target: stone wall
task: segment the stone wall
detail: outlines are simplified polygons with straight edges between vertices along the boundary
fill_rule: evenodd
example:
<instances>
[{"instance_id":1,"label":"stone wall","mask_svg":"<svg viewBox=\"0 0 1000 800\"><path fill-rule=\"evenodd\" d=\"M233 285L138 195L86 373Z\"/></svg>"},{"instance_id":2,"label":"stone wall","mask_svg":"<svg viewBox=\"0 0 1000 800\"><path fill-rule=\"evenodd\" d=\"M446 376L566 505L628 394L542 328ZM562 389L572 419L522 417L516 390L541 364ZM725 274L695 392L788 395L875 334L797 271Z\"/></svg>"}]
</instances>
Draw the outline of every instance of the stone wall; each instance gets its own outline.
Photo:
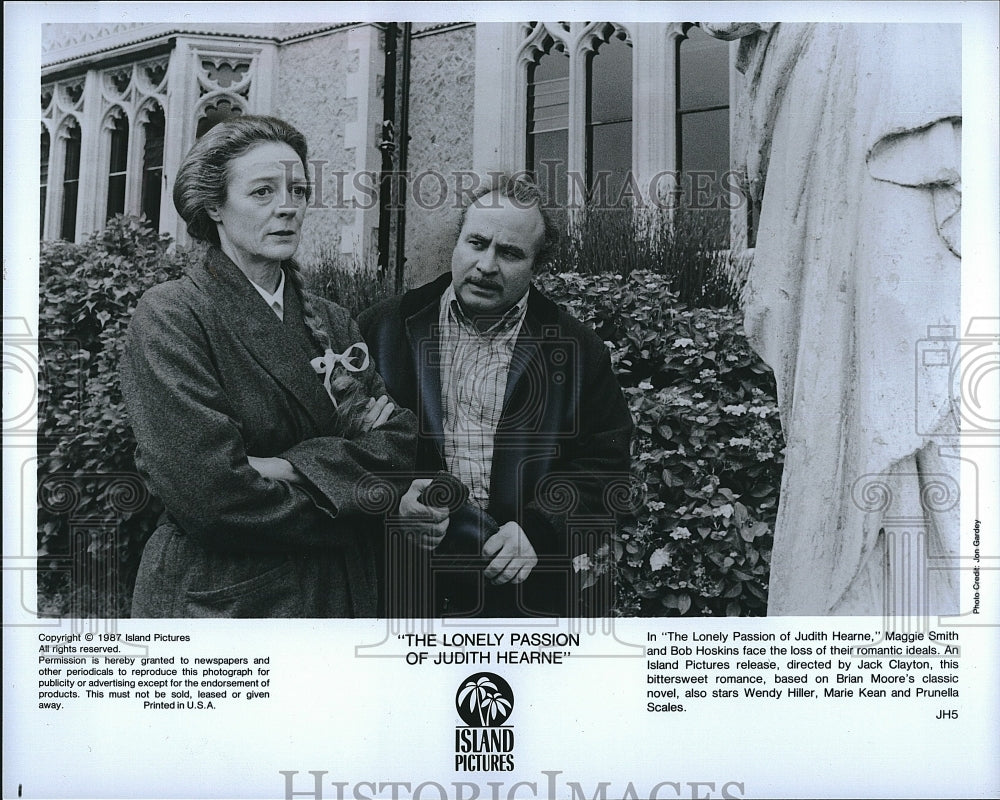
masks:
<instances>
[{"instance_id":1,"label":"stone wall","mask_svg":"<svg viewBox=\"0 0 1000 800\"><path fill-rule=\"evenodd\" d=\"M451 252L455 239L458 211L455 207L455 172L472 170L472 159L476 34L473 26L425 32L413 37L411 52L408 167L411 178L411 188L407 196L405 246L406 260L405 280L408 286L418 285L449 269ZM447 193L442 201L442 183L435 175L443 176L447 184Z\"/></svg>"},{"instance_id":2,"label":"stone wall","mask_svg":"<svg viewBox=\"0 0 1000 800\"><path fill-rule=\"evenodd\" d=\"M356 120L358 99L348 97L347 86L348 75L358 71L359 51L350 48L348 42L349 30L340 30L315 38L283 45L279 50L279 74L274 112L299 128L308 140L311 160L321 161L321 181L316 190L326 208L314 207L307 212L304 233L298 256L304 266L324 254L339 252L342 232L354 222L354 210L346 207L337 188L336 171L353 172L355 161L353 149L345 147L345 127ZM314 164L312 178L316 180L320 172Z\"/></svg>"}]
</instances>

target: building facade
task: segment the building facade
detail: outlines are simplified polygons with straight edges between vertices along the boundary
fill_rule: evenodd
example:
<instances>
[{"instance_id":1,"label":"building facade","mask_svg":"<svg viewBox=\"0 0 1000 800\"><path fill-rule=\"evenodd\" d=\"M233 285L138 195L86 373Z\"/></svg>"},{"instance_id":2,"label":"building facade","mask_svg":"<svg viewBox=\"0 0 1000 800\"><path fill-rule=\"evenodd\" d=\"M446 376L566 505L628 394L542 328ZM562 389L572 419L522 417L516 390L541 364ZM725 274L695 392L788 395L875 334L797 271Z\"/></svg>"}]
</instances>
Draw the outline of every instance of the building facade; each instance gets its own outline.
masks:
<instances>
[{"instance_id":1,"label":"building facade","mask_svg":"<svg viewBox=\"0 0 1000 800\"><path fill-rule=\"evenodd\" d=\"M314 192L300 254L303 264L330 258L385 265L413 285L446 270L461 204L484 174L493 171L534 171L552 199L565 206L662 204L671 197L717 206L727 187L734 46L711 38L689 22L540 22L392 23L176 25L166 24L56 24L44 26L41 97L40 234L43 239L81 240L117 213L144 214L154 226L183 244L187 236L171 202L172 179L187 149L213 124L232 115L258 113L280 115L301 129L309 141ZM743 223L733 212L734 231Z\"/></svg>"}]
</instances>

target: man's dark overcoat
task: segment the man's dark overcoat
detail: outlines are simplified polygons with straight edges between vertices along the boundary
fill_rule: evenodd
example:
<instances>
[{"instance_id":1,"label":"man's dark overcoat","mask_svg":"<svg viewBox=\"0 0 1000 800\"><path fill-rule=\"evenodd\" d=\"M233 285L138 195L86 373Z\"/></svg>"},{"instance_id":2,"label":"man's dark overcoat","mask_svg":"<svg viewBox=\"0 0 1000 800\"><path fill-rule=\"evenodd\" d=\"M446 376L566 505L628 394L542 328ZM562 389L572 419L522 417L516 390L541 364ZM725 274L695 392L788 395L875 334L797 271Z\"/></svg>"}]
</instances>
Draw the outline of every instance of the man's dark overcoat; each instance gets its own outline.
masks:
<instances>
[{"instance_id":1,"label":"man's dark overcoat","mask_svg":"<svg viewBox=\"0 0 1000 800\"><path fill-rule=\"evenodd\" d=\"M581 576L573 566L573 558L593 552L628 511L627 492L632 418L612 369L608 349L592 330L562 311L532 286L523 324L515 344L492 461L489 513L499 524L514 520L523 528L539 557L539 563L522 585L493 586L483 580L481 569L455 569L456 561L413 554L395 569L388 586L397 603L388 613L409 616L449 615L503 617L606 614L610 603L608 583L581 594ZM357 319L391 396L418 415L417 471L426 476L445 467L440 375L439 302L452 277L447 273L431 283L382 302L363 312Z\"/></svg>"}]
</instances>

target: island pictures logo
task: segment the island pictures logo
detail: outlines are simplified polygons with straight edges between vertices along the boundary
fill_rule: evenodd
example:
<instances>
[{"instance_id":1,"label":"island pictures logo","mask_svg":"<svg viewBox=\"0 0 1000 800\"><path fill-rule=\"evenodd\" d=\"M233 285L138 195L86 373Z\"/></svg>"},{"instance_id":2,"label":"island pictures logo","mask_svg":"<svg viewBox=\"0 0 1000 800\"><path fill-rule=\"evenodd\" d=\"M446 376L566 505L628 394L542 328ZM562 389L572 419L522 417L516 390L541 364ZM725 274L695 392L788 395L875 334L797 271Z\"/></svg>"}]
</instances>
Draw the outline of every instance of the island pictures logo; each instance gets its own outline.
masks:
<instances>
[{"instance_id":1,"label":"island pictures logo","mask_svg":"<svg viewBox=\"0 0 1000 800\"><path fill-rule=\"evenodd\" d=\"M455 771L471 772L482 771L513 771L514 730L512 726L505 725L513 710L514 700L513 692L507 681L500 676L489 672L480 672L469 676L459 685L455 700L456 709L465 726L456 726L455 737Z\"/></svg>"}]
</instances>

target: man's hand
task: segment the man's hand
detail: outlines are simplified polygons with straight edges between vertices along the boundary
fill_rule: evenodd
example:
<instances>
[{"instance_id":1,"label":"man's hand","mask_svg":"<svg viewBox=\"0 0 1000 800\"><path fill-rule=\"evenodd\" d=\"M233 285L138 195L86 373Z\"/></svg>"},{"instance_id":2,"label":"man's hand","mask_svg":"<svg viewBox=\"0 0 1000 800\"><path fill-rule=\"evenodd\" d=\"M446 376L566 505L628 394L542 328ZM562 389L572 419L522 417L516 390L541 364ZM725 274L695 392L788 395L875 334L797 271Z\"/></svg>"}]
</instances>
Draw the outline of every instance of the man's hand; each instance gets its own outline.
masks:
<instances>
[{"instance_id":1,"label":"man's hand","mask_svg":"<svg viewBox=\"0 0 1000 800\"><path fill-rule=\"evenodd\" d=\"M525 581L538 561L537 555L526 534L516 522L510 521L500 527L499 531L488 539L483 546L483 555L493 558L484 571L484 576L494 584L499 585L507 583L519 584Z\"/></svg>"},{"instance_id":2,"label":"man's hand","mask_svg":"<svg viewBox=\"0 0 1000 800\"><path fill-rule=\"evenodd\" d=\"M449 519L448 509L422 505L417 498L426 486L431 483L431 478L414 479L409 488L400 501L399 516L409 523L406 528L415 544L424 550L433 551L443 539L447 530Z\"/></svg>"},{"instance_id":3,"label":"man's hand","mask_svg":"<svg viewBox=\"0 0 1000 800\"><path fill-rule=\"evenodd\" d=\"M303 484L303 478L291 463L284 459L277 457L269 457L265 458L252 456L248 456L249 465L260 473L264 478L298 484Z\"/></svg>"}]
</instances>

